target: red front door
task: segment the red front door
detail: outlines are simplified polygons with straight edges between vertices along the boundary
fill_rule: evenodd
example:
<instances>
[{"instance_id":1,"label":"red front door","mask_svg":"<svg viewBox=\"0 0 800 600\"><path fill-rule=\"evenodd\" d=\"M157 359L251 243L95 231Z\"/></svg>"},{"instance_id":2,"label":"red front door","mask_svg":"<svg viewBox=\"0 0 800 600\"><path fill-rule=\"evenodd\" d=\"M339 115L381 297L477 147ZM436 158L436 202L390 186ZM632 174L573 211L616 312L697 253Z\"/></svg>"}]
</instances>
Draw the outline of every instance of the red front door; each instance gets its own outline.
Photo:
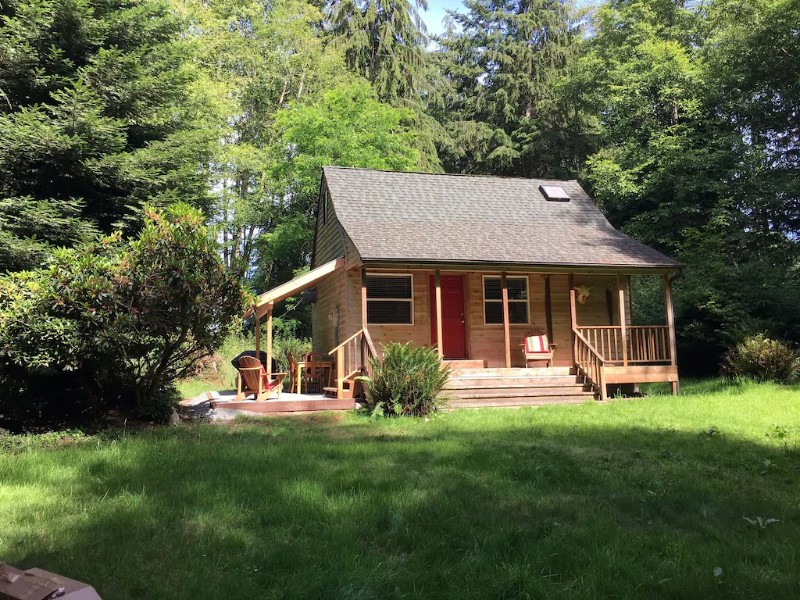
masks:
<instances>
[{"instance_id":1,"label":"red front door","mask_svg":"<svg viewBox=\"0 0 800 600\"><path fill-rule=\"evenodd\" d=\"M461 359L466 358L464 285L463 275L442 275L440 279L442 294L442 311L443 353L445 358L452 359ZM431 334L432 343L437 344L437 329L435 291L435 278L431 275L430 280Z\"/></svg>"}]
</instances>

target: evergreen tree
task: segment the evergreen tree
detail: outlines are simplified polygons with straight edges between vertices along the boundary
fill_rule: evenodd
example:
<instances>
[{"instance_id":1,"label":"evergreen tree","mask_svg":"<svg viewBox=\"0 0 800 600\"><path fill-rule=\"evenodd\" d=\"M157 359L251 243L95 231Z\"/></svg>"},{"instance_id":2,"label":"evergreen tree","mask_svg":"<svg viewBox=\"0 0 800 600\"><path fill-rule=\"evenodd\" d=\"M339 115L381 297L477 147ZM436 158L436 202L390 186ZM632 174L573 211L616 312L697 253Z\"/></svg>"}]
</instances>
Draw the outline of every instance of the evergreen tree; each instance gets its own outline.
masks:
<instances>
[{"instance_id":1,"label":"evergreen tree","mask_svg":"<svg viewBox=\"0 0 800 600\"><path fill-rule=\"evenodd\" d=\"M449 171L486 172L527 176L563 176L575 173L588 151L592 121L584 116L580 108L580 88L569 87L567 77L579 50L580 21L569 3L562 0L466 0L466 14L450 13L457 26L441 39L442 59L451 85L446 113L449 117L447 126L454 139L453 151L445 148L444 160Z\"/></svg>"},{"instance_id":2,"label":"evergreen tree","mask_svg":"<svg viewBox=\"0 0 800 600\"><path fill-rule=\"evenodd\" d=\"M392 103L405 99L418 100L419 91L424 85L422 73L426 59L425 46L428 40L424 24L421 19L418 10L427 10L427 0L387 0L335 0L328 5L328 25L337 45L343 49L349 70L370 81L381 100Z\"/></svg>"},{"instance_id":3,"label":"evergreen tree","mask_svg":"<svg viewBox=\"0 0 800 600\"><path fill-rule=\"evenodd\" d=\"M0 271L34 267L56 246L71 246L95 231L108 231L119 226L136 227L142 202L165 204L181 199L204 209L209 204L206 170L210 138L199 127L200 108L190 94L193 75L179 40L181 24L164 4L156 0L90 0L82 3L68 0L12 0L0 6L0 260Z\"/></svg>"}]
</instances>

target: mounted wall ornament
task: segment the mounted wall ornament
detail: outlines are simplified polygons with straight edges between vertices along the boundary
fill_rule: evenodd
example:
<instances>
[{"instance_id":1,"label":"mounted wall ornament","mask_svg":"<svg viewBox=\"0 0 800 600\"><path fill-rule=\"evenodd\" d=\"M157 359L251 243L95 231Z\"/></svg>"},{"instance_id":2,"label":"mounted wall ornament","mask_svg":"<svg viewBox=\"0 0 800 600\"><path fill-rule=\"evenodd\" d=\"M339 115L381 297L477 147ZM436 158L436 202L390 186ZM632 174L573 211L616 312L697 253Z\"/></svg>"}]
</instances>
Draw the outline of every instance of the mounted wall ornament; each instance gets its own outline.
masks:
<instances>
[{"instance_id":1,"label":"mounted wall ornament","mask_svg":"<svg viewBox=\"0 0 800 600\"><path fill-rule=\"evenodd\" d=\"M576 285L575 289L577 296L577 300L579 304L585 304L587 301L591 291L593 288L589 286L583 285Z\"/></svg>"}]
</instances>

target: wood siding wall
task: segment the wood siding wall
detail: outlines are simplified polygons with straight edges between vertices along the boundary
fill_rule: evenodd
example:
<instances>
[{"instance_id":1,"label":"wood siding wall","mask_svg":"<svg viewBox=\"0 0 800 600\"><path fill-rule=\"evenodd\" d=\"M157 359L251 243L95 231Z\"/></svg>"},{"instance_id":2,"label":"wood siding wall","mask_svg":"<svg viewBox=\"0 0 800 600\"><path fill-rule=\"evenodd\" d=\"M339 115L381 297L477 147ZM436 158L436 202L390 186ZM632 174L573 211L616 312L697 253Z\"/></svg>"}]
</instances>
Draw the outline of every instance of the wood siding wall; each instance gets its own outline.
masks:
<instances>
[{"instance_id":1,"label":"wood siding wall","mask_svg":"<svg viewBox=\"0 0 800 600\"><path fill-rule=\"evenodd\" d=\"M361 329L361 276L359 268L348 271L340 271L318 285L318 301L314 308L314 351L326 353L335 346L336 338L331 318L335 308L339 306L339 342ZM463 274L465 282L465 309L467 354L469 358L486 360L489 367L505 367L505 350L502 324L485 324L483 304L483 275L499 275L499 272L449 272L442 269L442 274ZM400 273L411 273L413 277L414 325L370 325L369 329L376 346L395 341L411 341L416 345L431 345L431 314L429 282L434 270L381 269L369 272ZM619 324L618 301L615 276L582 276L575 276L575 285L585 285L592 288L586 303L576 307L579 325L600 325ZM572 366L569 294L569 276L562 274L550 275L551 311L554 343L558 344L553 363L559 366ZM510 324L512 366L524 366L524 359L520 346L524 336L538 331L547 332L545 285L546 275L538 273L513 273L528 277L529 302L529 324ZM626 288L626 312L630 323L630 295ZM612 295L609 312L608 291Z\"/></svg>"},{"instance_id":2,"label":"wood siding wall","mask_svg":"<svg viewBox=\"0 0 800 600\"><path fill-rule=\"evenodd\" d=\"M323 186L318 203L318 208L316 224L314 254L311 267L315 268L339 257L345 254L344 234L337 217L326 186Z\"/></svg>"},{"instance_id":3,"label":"wood siding wall","mask_svg":"<svg viewBox=\"0 0 800 600\"><path fill-rule=\"evenodd\" d=\"M312 339L314 351L325 355L348 336L342 336L342 323L348 312L347 304L345 300L345 293L346 273L343 269L335 272L329 277L317 284L317 302L312 309ZM334 314L338 311L339 324L337 333L337 328L334 322Z\"/></svg>"},{"instance_id":4,"label":"wood siding wall","mask_svg":"<svg viewBox=\"0 0 800 600\"><path fill-rule=\"evenodd\" d=\"M317 302L312 308L312 342L314 351L325 355L341 341L341 321L348 311L345 299L346 273L340 269L316 285L317 293ZM312 262L312 269L346 254L345 237L337 217L326 186L324 183L318 203L316 224L314 254ZM338 327L334 321L337 311L340 322Z\"/></svg>"},{"instance_id":5,"label":"wood siding wall","mask_svg":"<svg viewBox=\"0 0 800 600\"><path fill-rule=\"evenodd\" d=\"M314 351L325 355L338 344L360 328L360 300L360 296L351 297L348 281L353 272L348 273L343 270L339 270L329 277L317 284L317 302L312 308L312 341ZM349 237L343 232L325 184L320 196L316 223L314 256L312 262L312 269L342 256L348 261L357 260L358 254ZM350 321L359 323L355 329L350 330ZM338 327L335 322L335 315L338 311Z\"/></svg>"}]
</instances>

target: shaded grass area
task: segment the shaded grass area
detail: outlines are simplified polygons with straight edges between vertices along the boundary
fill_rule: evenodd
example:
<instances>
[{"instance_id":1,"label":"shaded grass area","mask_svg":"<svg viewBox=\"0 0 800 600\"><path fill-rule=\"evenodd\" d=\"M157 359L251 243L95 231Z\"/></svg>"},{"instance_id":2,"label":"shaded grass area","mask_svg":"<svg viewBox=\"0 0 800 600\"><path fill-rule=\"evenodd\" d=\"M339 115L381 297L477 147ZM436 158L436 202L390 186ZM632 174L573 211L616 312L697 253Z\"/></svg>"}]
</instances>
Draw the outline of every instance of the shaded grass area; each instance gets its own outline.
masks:
<instances>
[{"instance_id":1,"label":"shaded grass area","mask_svg":"<svg viewBox=\"0 0 800 600\"><path fill-rule=\"evenodd\" d=\"M709 392L617 402L514 410L460 410L423 420L372 420L351 414L240 420L231 425L180 427L50 449L23 447L0 456L0 557L22 567L38 566L93 583L103 598L465 598L653 598L797 598L800 594L800 391L791 388L728 382Z\"/></svg>"}]
</instances>

